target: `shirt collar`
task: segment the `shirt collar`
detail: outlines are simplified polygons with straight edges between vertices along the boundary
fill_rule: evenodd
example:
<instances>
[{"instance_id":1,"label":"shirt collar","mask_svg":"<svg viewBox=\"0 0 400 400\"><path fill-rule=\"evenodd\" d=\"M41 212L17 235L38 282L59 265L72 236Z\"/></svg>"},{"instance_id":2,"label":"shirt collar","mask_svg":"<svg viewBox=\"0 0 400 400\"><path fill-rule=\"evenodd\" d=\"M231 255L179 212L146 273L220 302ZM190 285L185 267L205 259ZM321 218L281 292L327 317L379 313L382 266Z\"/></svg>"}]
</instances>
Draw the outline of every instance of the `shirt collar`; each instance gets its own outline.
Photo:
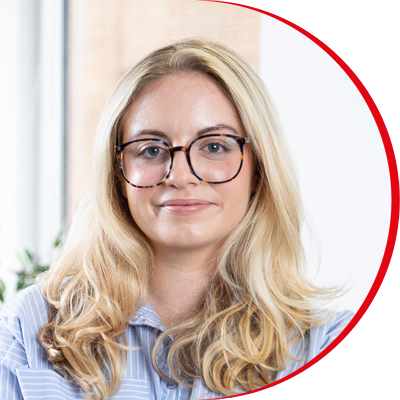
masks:
<instances>
[{"instance_id":1,"label":"shirt collar","mask_svg":"<svg viewBox=\"0 0 400 400\"><path fill-rule=\"evenodd\" d=\"M159 329L162 332L166 330L166 328L162 322L160 318L147 302L144 306L137 310L136 314L129 322L130 325L144 325Z\"/></svg>"}]
</instances>

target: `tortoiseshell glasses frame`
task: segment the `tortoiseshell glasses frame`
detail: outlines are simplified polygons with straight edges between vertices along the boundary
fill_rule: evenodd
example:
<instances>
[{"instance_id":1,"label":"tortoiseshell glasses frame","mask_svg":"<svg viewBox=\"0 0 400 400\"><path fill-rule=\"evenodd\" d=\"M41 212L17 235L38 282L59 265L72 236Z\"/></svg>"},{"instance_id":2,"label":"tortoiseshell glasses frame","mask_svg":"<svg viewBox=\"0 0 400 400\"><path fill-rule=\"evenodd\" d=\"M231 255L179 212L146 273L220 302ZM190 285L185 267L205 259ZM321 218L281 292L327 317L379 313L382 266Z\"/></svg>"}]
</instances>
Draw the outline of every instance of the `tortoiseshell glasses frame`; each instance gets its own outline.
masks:
<instances>
[{"instance_id":1,"label":"tortoiseshell glasses frame","mask_svg":"<svg viewBox=\"0 0 400 400\"><path fill-rule=\"evenodd\" d=\"M251 143L250 138L227 134L209 134L198 137L187 146L181 146L171 147L168 143L161 139L152 138L138 139L127 142L120 145L116 145L115 149L119 167L126 182L132 186L138 188L149 188L159 186L167 180L171 171L173 163L174 153L178 151L182 151L186 154L186 159L192 174L197 177L200 181L211 184L220 184L229 182L236 178L240 172L243 164L244 155L243 148L245 144ZM192 166L190 155L190 151L193 145L199 140L209 137L228 137L234 139L237 143L240 150L241 156L239 168L232 178L227 180L214 182L205 180L196 174ZM170 153L170 161L168 171L165 177L157 184L146 186L142 186L136 185L129 181L125 173L123 166L123 152L126 147L133 143L144 141L151 141L161 143L167 147Z\"/></svg>"}]
</instances>

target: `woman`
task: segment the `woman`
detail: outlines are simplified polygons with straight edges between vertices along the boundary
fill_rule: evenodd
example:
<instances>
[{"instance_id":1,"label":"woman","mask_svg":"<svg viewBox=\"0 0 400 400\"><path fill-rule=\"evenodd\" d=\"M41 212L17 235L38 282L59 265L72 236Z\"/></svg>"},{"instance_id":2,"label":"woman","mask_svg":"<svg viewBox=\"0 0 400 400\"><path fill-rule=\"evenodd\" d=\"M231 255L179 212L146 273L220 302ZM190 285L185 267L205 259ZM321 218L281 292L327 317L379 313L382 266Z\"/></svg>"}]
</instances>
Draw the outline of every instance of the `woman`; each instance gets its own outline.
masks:
<instances>
[{"instance_id":1,"label":"woman","mask_svg":"<svg viewBox=\"0 0 400 400\"><path fill-rule=\"evenodd\" d=\"M1 364L4 398L60 398L65 399L88 398L183 399L214 398L251 390L268 384L287 375L313 358L340 333L352 317L350 312L335 314L315 311L315 300L330 300L338 291L317 288L307 280L303 267L303 250L300 238L301 210L296 179L271 101L261 80L237 54L222 45L203 40L185 40L153 52L124 75L107 103L97 130L91 177L84 191L62 252L43 281L19 294L1 313L2 342Z\"/></svg>"}]
</instances>

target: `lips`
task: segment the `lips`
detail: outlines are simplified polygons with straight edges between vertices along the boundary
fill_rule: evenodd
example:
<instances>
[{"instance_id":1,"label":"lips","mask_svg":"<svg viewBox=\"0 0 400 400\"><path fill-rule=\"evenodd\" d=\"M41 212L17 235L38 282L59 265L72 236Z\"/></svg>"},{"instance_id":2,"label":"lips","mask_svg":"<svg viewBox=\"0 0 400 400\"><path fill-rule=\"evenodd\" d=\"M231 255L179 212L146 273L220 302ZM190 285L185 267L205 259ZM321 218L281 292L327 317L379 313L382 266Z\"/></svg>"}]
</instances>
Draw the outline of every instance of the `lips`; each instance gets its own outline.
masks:
<instances>
[{"instance_id":1,"label":"lips","mask_svg":"<svg viewBox=\"0 0 400 400\"><path fill-rule=\"evenodd\" d=\"M196 199L175 199L173 200L168 200L162 203L160 206L161 209L167 212L180 215L187 215L197 213L209 208L213 203L204 200Z\"/></svg>"},{"instance_id":2,"label":"lips","mask_svg":"<svg viewBox=\"0 0 400 400\"><path fill-rule=\"evenodd\" d=\"M196 199L177 199L175 200L169 200L161 204L161 206L185 206L202 205L206 205L213 204L207 201Z\"/></svg>"}]
</instances>

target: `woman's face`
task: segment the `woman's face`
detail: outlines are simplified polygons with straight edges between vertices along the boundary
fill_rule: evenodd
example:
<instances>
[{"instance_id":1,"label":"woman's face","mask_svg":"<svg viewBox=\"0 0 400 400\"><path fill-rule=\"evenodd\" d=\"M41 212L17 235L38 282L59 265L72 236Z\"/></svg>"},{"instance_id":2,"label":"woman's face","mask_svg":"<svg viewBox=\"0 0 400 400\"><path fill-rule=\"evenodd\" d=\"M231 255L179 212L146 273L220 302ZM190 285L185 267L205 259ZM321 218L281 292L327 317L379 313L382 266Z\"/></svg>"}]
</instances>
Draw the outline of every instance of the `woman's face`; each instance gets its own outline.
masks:
<instances>
[{"instance_id":1,"label":"woman's face","mask_svg":"<svg viewBox=\"0 0 400 400\"><path fill-rule=\"evenodd\" d=\"M132 216L138 226L148 238L155 249L160 248L212 248L220 245L229 233L234 229L244 216L252 189L253 155L247 143L244 147L244 157L242 169L238 176L230 182L219 184L209 184L201 181L191 173L185 155L182 151L175 152L172 169L168 179L161 185L149 188L135 188L122 179L122 190L127 199ZM200 131L223 125L227 127L223 129L212 128L206 134L219 133L242 136L246 136L236 108L211 78L196 72L183 72L178 74L168 75L153 82L145 88L130 106L122 121L123 143L136 139L153 138L160 139L160 132L166 136L162 139L172 146L188 146ZM156 135L150 131L157 131Z\"/></svg>"}]
</instances>

